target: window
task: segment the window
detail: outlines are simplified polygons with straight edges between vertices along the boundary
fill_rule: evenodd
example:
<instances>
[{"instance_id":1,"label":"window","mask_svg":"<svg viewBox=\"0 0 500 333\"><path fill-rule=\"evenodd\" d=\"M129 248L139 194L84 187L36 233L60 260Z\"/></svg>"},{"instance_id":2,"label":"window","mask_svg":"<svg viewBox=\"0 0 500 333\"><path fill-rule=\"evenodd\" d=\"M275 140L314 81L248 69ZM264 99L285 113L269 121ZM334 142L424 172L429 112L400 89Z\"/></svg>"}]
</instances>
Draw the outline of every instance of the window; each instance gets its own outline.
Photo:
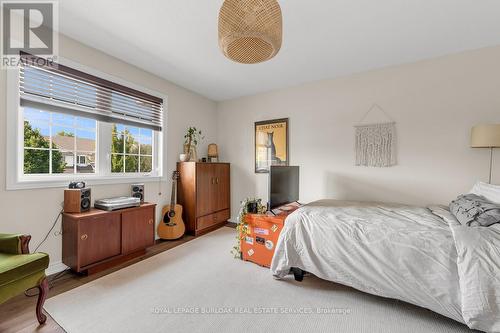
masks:
<instances>
[{"instance_id":1,"label":"window","mask_svg":"<svg viewBox=\"0 0 500 333\"><path fill-rule=\"evenodd\" d=\"M32 174L58 174L95 173L96 149L96 120L59 113L43 111L26 107L23 112L24 142L23 171L25 175ZM75 163L75 156L78 163Z\"/></svg>"},{"instance_id":2,"label":"window","mask_svg":"<svg viewBox=\"0 0 500 333\"><path fill-rule=\"evenodd\" d=\"M8 147L8 157L16 154L18 158L12 157L13 163L8 162L8 172L15 171L15 181L9 181L8 187L17 188L30 188L22 184L40 183L49 186L56 183L60 186L70 180L81 179L96 183L117 182L125 178L154 177L162 176L162 149L163 99L99 77L60 64L56 65L27 60L21 62L20 71L14 76L18 83L17 100L17 114L8 117L9 124L19 124L12 130L8 127L9 139L18 138L14 148ZM10 101L13 94L8 94L8 104L13 105ZM12 75L8 73L8 80L12 81ZM22 55L31 59L29 55Z\"/></svg>"},{"instance_id":3,"label":"window","mask_svg":"<svg viewBox=\"0 0 500 333\"><path fill-rule=\"evenodd\" d=\"M77 164L81 166L83 165L83 166L87 165L87 156L85 155L78 155L77 158Z\"/></svg>"},{"instance_id":4,"label":"window","mask_svg":"<svg viewBox=\"0 0 500 333\"><path fill-rule=\"evenodd\" d=\"M111 172L114 173L147 173L152 171L153 157L153 130L117 124L112 124L111 167Z\"/></svg>"}]
</instances>

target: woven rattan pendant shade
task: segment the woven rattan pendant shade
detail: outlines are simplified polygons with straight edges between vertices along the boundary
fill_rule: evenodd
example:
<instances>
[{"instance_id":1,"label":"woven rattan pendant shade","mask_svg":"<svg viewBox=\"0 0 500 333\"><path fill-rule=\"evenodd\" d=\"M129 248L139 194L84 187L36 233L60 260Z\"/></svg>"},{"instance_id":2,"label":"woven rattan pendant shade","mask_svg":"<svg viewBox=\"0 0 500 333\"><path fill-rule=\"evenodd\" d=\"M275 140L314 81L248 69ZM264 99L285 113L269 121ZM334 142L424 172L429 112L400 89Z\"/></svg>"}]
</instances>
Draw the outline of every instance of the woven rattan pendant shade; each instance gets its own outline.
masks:
<instances>
[{"instance_id":1,"label":"woven rattan pendant shade","mask_svg":"<svg viewBox=\"0 0 500 333\"><path fill-rule=\"evenodd\" d=\"M252 64L266 61L272 58L277 54L281 47L282 41L282 14L280 6L276 0L225 0L221 8L219 16L219 46L226 57L237 62L247 64Z\"/></svg>"}]
</instances>

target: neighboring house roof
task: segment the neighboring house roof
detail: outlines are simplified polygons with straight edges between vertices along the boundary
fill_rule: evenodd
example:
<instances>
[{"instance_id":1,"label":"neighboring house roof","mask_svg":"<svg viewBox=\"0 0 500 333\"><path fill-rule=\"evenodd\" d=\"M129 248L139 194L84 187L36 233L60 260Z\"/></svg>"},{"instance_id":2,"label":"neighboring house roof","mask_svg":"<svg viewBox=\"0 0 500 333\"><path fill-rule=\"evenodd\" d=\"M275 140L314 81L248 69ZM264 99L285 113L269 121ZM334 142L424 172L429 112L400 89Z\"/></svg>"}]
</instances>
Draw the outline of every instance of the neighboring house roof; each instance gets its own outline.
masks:
<instances>
[{"instance_id":1,"label":"neighboring house roof","mask_svg":"<svg viewBox=\"0 0 500 333\"><path fill-rule=\"evenodd\" d=\"M74 142L75 138L68 136L56 136L52 138L54 143L58 149L67 150L74 150ZM91 151L89 152L95 151L95 140L89 139L80 138L76 138L77 147L78 151ZM45 138L48 140L48 137Z\"/></svg>"}]
</instances>

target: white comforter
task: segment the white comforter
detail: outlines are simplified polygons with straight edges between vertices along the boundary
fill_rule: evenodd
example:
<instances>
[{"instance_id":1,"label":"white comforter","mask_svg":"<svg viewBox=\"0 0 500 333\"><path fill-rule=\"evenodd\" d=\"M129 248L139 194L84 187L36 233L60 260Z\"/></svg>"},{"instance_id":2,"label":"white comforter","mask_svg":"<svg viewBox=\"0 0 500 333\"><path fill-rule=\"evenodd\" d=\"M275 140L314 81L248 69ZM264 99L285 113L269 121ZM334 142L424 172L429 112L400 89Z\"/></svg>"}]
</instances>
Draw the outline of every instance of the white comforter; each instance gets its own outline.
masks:
<instances>
[{"instance_id":1,"label":"white comforter","mask_svg":"<svg viewBox=\"0 0 500 333\"><path fill-rule=\"evenodd\" d=\"M463 323L472 328L490 332L500 332L500 226L485 227L462 227L447 210L437 207L428 208L387 204L322 200L302 207L288 217L278 242L270 269L275 277L283 277L288 274L291 267L298 267L319 277L353 287L362 291L385 297L399 299L429 309Z\"/></svg>"}]
</instances>

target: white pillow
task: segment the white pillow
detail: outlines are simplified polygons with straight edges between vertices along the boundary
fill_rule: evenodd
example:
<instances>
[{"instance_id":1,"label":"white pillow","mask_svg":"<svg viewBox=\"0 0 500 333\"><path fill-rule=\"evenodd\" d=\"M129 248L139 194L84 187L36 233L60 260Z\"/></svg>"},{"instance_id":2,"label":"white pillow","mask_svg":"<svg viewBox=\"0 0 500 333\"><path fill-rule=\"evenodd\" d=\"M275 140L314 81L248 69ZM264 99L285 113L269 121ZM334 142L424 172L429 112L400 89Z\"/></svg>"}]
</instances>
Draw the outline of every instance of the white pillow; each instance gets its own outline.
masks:
<instances>
[{"instance_id":1,"label":"white pillow","mask_svg":"<svg viewBox=\"0 0 500 333\"><path fill-rule=\"evenodd\" d=\"M500 204L500 186L496 185L493 185L482 182L477 182L472 189L470 193L482 196L486 198L488 200L495 203Z\"/></svg>"}]
</instances>

